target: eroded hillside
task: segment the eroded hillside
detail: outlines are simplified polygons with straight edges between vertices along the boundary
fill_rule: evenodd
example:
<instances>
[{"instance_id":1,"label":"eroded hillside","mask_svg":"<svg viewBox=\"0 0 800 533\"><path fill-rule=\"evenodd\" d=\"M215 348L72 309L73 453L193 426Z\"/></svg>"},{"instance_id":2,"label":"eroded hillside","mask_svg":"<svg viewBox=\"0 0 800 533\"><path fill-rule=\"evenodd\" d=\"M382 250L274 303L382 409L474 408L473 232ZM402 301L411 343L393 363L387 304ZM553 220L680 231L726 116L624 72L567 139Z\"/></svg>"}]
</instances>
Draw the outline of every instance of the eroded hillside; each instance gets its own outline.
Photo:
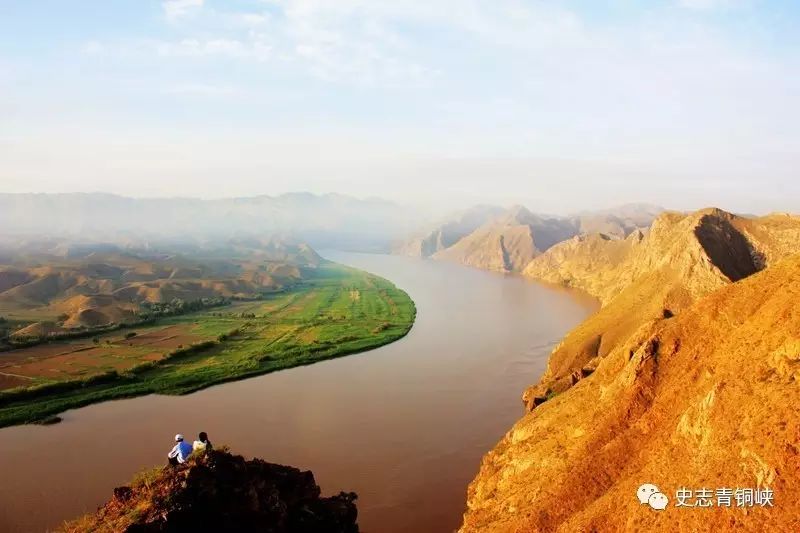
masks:
<instances>
[{"instance_id":1,"label":"eroded hillside","mask_svg":"<svg viewBox=\"0 0 800 533\"><path fill-rule=\"evenodd\" d=\"M555 245L577 235L584 236L602 232L604 238L616 240L623 239L640 228L648 226L661 209L653 206L634 204L604 211L588 212L566 217L544 216L535 214L520 205L505 209L493 206L477 206L454 215L440 224L395 246L394 253L452 261L477 268L502 272L520 272L535 258Z\"/></svg>"},{"instance_id":2,"label":"eroded hillside","mask_svg":"<svg viewBox=\"0 0 800 533\"><path fill-rule=\"evenodd\" d=\"M553 218L543 218L532 213L523 207L517 206L487 222L451 246L436 253L433 258L453 261L466 265L483 269L504 272L519 272L535 257L555 244L575 234L575 227L570 221Z\"/></svg>"},{"instance_id":3,"label":"eroded hillside","mask_svg":"<svg viewBox=\"0 0 800 533\"><path fill-rule=\"evenodd\" d=\"M600 310L565 337L550 357L546 371L539 384L526 391L524 398L530 409L555 393L561 392L594 371L600 360L645 324L680 313L700 297L760 270L800 249L800 218L787 215L774 215L753 219L739 217L718 209L706 209L691 214L665 213L657 218L648 232L634 232L625 240L610 239L602 235L579 236L555 246L531 262L524 272L527 276L582 289L599 298L604 305Z\"/></svg>"},{"instance_id":4,"label":"eroded hillside","mask_svg":"<svg viewBox=\"0 0 800 533\"><path fill-rule=\"evenodd\" d=\"M13 260L0 265L0 316L21 326L10 334L17 338L37 338L78 329L133 322L146 315L171 309L178 302L201 302L211 303L225 299L252 299L295 283L303 278L303 268L316 268L322 259L307 245L268 240L255 242L247 241L228 243L224 250L205 250L190 254L163 253L156 250L78 250L60 244L48 247L37 245L19 246Z\"/></svg>"},{"instance_id":5,"label":"eroded hillside","mask_svg":"<svg viewBox=\"0 0 800 533\"><path fill-rule=\"evenodd\" d=\"M525 393L529 411L484 459L478 475L470 486L462 531L718 531L797 531L800 526L800 420L794 407L800 399L800 306L800 219L782 214L748 220L713 208L688 215L662 214L647 235L634 234L626 242L595 236L562 243L533 262L529 274L555 269L554 281L584 288L602 299L604 307L567 336L553 354L540 384ZM727 488L770 488L775 494L774 506L675 508L675 496L679 488ZM654 483L672 500L663 513L640 505L635 493L642 483Z\"/></svg>"}]
</instances>

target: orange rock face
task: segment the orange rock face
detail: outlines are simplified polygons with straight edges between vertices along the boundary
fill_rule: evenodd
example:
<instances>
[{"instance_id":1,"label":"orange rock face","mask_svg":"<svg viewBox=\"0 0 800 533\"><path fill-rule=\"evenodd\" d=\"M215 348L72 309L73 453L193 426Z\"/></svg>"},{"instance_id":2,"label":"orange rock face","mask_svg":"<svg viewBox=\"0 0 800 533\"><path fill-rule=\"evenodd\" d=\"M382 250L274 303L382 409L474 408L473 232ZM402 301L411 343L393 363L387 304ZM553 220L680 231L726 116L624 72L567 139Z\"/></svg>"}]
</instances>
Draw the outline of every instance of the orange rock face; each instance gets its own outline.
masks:
<instances>
[{"instance_id":1,"label":"orange rock face","mask_svg":"<svg viewBox=\"0 0 800 533\"><path fill-rule=\"evenodd\" d=\"M576 368L581 374L527 413L483 460L478 475L470 486L462 531L800 531L800 364L800 254L781 260L793 247L800 252L795 218L778 216L755 220L741 219L715 210L695 214L690 225L673 219L674 227L691 232L677 249L687 252L657 268L643 270L594 316L569 336L555 352L547 373L572 376ZM773 490L773 505L739 505L733 496L730 506L718 505L716 489ZM669 501L665 510L655 510L636 499L639 486L654 483ZM711 490L711 507L676 507L678 490ZM680 302L664 314L664 301ZM745 248L750 258L740 256Z\"/></svg>"},{"instance_id":2,"label":"orange rock face","mask_svg":"<svg viewBox=\"0 0 800 533\"><path fill-rule=\"evenodd\" d=\"M599 298L603 304L602 309L570 333L552 354L545 373L538 384L524 392L523 400L530 409L554 394L562 392L596 369L600 360L642 327L668 316L678 315L699 298L743 278L800 250L800 218L783 215L774 215L753 219L739 217L717 209L706 209L692 214L664 213L654 222L647 235L633 233L624 241L605 239L598 235L579 237L555 246L531 262L525 270L525 275L547 281L580 288Z\"/></svg>"}]
</instances>

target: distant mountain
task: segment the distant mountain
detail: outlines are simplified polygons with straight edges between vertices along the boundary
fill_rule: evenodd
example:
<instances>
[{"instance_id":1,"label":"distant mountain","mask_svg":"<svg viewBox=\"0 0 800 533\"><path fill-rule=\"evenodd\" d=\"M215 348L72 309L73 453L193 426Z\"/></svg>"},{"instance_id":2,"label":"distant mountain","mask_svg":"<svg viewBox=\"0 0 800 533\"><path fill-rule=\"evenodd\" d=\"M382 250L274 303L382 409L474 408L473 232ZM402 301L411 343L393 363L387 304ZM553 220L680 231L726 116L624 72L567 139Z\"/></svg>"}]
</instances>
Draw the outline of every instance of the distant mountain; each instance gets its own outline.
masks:
<instances>
[{"instance_id":1,"label":"distant mountain","mask_svg":"<svg viewBox=\"0 0 800 533\"><path fill-rule=\"evenodd\" d=\"M578 234L592 234L597 233L616 238L624 238L636 229L649 227L652 222L664 209L660 207L648 204L627 204L610 209L584 212L570 217L575 223L578 229Z\"/></svg>"},{"instance_id":2,"label":"distant mountain","mask_svg":"<svg viewBox=\"0 0 800 533\"><path fill-rule=\"evenodd\" d=\"M393 253L418 257L429 257L453 245L474 231L493 218L502 215L505 211L502 207L486 205L479 205L456 213L435 225L404 241L394 244Z\"/></svg>"},{"instance_id":3,"label":"distant mountain","mask_svg":"<svg viewBox=\"0 0 800 533\"><path fill-rule=\"evenodd\" d=\"M506 272L521 272L530 261L554 245L577 235L600 233L604 239L623 239L638 229L647 227L662 209L657 207L643 204L631 204L604 211L589 212L563 217L536 215L520 205L507 209L495 206L479 206L457 213L434 227L395 246L392 251L399 254L453 261L478 268Z\"/></svg>"},{"instance_id":4,"label":"distant mountain","mask_svg":"<svg viewBox=\"0 0 800 533\"><path fill-rule=\"evenodd\" d=\"M483 269L505 272L517 272L522 270L532 259L551 246L575 234L574 224L567 219L545 218L533 214L524 207L515 206L486 223L451 246L436 253L433 258L448 260Z\"/></svg>"},{"instance_id":5,"label":"distant mountain","mask_svg":"<svg viewBox=\"0 0 800 533\"><path fill-rule=\"evenodd\" d=\"M0 194L0 237L29 237L33 236L68 237L95 243L105 241L118 243L152 241L195 242L253 236L281 235L289 239L306 242L313 246L368 251L389 251L390 243L411 232L409 210L392 203L377 199L360 199L336 194L316 195L309 193L292 193L274 197L268 196L206 200L187 198L131 198L99 193L76 193L72 194Z\"/></svg>"}]
</instances>

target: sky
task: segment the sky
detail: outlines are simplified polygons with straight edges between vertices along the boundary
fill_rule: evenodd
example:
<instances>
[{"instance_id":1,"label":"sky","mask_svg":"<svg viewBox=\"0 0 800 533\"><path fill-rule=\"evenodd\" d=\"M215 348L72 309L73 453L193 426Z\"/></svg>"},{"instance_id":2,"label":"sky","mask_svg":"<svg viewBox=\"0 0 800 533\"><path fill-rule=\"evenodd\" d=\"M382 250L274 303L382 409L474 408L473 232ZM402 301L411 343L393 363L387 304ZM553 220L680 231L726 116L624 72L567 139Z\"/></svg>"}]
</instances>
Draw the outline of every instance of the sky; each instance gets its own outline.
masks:
<instances>
[{"instance_id":1,"label":"sky","mask_svg":"<svg viewBox=\"0 0 800 533\"><path fill-rule=\"evenodd\" d=\"M0 192L108 192L139 197L163 196L224 197L303 191L384 197L402 203L452 208L478 203L523 204L535 210L557 213L642 201L685 210L713 205L743 212L800 211L800 3L787 0L549 0L81 0L0 0Z\"/></svg>"}]
</instances>

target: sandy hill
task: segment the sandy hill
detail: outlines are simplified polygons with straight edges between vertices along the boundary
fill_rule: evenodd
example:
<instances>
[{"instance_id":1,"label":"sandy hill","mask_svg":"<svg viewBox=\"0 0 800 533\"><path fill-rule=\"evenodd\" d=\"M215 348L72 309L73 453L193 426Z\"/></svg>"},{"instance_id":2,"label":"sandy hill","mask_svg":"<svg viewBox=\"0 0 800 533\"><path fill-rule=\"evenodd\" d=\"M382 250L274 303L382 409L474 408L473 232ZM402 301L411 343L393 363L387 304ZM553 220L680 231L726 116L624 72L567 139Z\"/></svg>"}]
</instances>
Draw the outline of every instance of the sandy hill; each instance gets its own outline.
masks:
<instances>
[{"instance_id":1,"label":"sandy hill","mask_svg":"<svg viewBox=\"0 0 800 533\"><path fill-rule=\"evenodd\" d=\"M216 450L190 459L185 466L159 469L140 475L131 485L114 489L114 497L95 513L65 524L64 532L153 532L218 531L261 531L275 533L301 532L358 533L355 493L344 493L331 497L323 497L312 473L287 466L267 463L258 459L246 460L242 457Z\"/></svg>"},{"instance_id":2,"label":"sandy hill","mask_svg":"<svg viewBox=\"0 0 800 533\"><path fill-rule=\"evenodd\" d=\"M650 320L611 349L590 376L526 414L484 459L478 475L470 487L462 532L549 531L761 531L792 532L800 530L800 417L796 408L800 398L800 305L800 255L776 262L772 260L794 223L780 217L743 225L749 238L763 230L762 250L770 267L735 283L725 283L674 317ZM676 493L682 486L694 490L706 488L768 488L774 491L774 507L738 507L734 497L730 507L676 508ZM658 512L640 504L635 494L642 483L653 483L671 500L666 510ZM699 223L704 216L727 220L731 225L717 226L723 235L742 221L721 213L709 212L692 217ZM728 272L741 273L754 264L740 257L728 265ZM716 263L701 265L709 277L724 275ZM767 232L768 226L782 235Z\"/></svg>"},{"instance_id":3,"label":"sandy hill","mask_svg":"<svg viewBox=\"0 0 800 533\"><path fill-rule=\"evenodd\" d=\"M787 215L774 215L751 219L736 216L718 209L705 209L691 214L665 213L659 216L647 232L634 232L626 240L615 240L602 235L580 236L557 245L535 259L526 268L523 274L539 279L582 289L599 298L604 305L601 309L569 334L551 355L546 371L539 384L526 391L524 398L530 409L551 395L564 390L593 371L599 361L645 324L681 312L699 298L719 288L752 274L800 249L800 218Z\"/></svg>"},{"instance_id":4,"label":"sandy hill","mask_svg":"<svg viewBox=\"0 0 800 533\"><path fill-rule=\"evenodd\" d=\"M26 322L40 320L48 324L31 324L16 332L15 337L37 336L36 332L57 333L71 328L90 327L133 321L144 303L166 304L176 299L186 302L217 298L254 298L265 292L276 290L302 279L304 269L315 269L323 260L315 251L304 244L293 244L270 239L264 240L231 241L220 249L206 249L193 255L149 251L105 252L89 251L86 256L58 256L40 251L21 253L13 265L0 266L0 315Z\"/></svg>"},{"instance_id":5,"label":"sandy hill","mask_svg":"<svg viewBox=\"0 0 800 533\"><path fill-rule=\"evenodd\" d=\"M569 220L541 217L520 206L515 206L484 224L449 247L434 254L435 259L454 261L470 266L490 270L505 272L519 272L536 256L554 244L570 237L575 234L575 227Z\"/></svg>"}]
</instances>

